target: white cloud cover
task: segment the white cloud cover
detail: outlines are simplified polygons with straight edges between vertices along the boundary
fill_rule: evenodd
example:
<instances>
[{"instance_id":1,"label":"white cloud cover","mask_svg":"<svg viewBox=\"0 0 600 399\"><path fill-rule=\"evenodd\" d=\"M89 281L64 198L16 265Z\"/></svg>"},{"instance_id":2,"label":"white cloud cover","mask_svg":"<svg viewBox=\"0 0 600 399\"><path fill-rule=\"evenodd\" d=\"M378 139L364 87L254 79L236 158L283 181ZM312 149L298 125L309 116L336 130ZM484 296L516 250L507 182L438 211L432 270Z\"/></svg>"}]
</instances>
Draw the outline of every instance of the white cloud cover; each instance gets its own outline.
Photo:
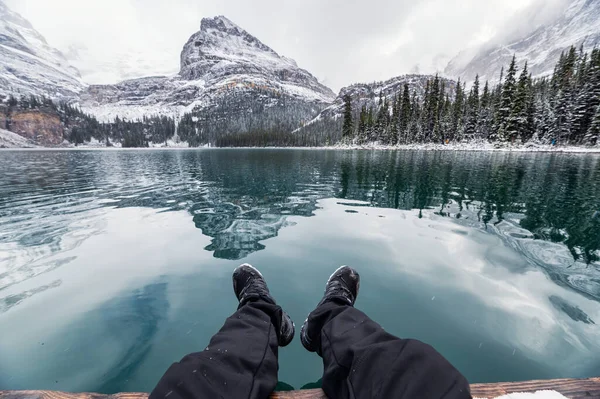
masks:
<instances>
[{"instance_id":1,"label":"white cloud cover","mask_svg":"<svg viewBox=\"0 0 600 399\"><path fill-rule=\"evenodd\" d=\"M535 23L539 22L539 14L530 12L542 4L547 11L549 3L557 3L565 0L373 0L368 1L324 0L255 0L251 2L239 0L168 0L5 0L8 6L28 19L51 44L65 53L80 70L84 79L90 83L109 83L128 78L176 73L179 68L179 53L190 35L197 31L202 17L224 15L281 54L295 59L299 64L335 90L352 83L386 79L403 73L414 72L433 73L443 70L448 61L460 51L490 42L508 34L507 27L513 32L517 27L510 21L519 21L519 26L531 27L532 15L536 16Z\"/></svg>"}]
</instances>

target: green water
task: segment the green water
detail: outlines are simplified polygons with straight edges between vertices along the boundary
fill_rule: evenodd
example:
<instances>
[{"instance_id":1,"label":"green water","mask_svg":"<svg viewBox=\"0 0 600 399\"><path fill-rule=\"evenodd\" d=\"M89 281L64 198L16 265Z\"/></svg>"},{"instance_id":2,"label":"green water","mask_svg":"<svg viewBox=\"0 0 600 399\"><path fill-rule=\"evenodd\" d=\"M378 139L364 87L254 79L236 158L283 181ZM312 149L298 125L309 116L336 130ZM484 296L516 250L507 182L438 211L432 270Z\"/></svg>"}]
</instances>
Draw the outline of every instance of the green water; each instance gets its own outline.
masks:
<instances>
[{"instance_id":1,"label":"green water","mask_svg":"<svg viewBox=\"0 0 600 399\"><path fill-rule=\"evenodd\" d=\"M231 287L231 270L244 261L261 269L276 299L299 325L319 300L327 276L342 263L356 267L363 277L357 306L395 335L420 339L436 347L473 382L592 376L600 371L600 157L591 155L297 150L137 150L127 151L0 151L0 389L52 389L72 391L150 391L170 364L190 352L201 350L237 306ZM322 368L320 358L303 350L298 339L280 352L280 379L295 387L320 379Z\"/></svg>"}]
</instances>

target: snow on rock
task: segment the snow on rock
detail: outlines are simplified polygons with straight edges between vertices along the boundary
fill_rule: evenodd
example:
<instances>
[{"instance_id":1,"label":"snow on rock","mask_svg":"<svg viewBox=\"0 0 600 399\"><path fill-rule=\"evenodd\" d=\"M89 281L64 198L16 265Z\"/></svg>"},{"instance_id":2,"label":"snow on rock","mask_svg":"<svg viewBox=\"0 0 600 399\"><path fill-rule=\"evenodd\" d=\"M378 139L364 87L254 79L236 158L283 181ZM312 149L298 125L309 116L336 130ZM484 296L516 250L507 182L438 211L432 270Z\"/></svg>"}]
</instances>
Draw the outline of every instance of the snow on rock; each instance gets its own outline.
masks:
<instances>
[{"instance_id":1,"label":"snow on rock","mask_svg":"<svg viewBox=\"0 0 600 399\"><path fill-rule=\"evenodd\" d=\"M200 31L191 36L181 52L181 69L178 75L171 77L151 77L124 81L114 85L94 85L81 95L80 104L84 110L105 121L117 116L133 119L146 115L169 115L177 117L194 110L194 116L202 120L213 114L219 114L221 119L225 121L234 113L249 113L250 102L253 108L272 108L282 104L299 108L297 119L310 119L334 100L335 94L309 73L298 67L294 61L280 55L225 17L219 17L202 19ZM286 115L294 120L294 115Z\"/></svg>"},{"instance_id":2,"label":"snow on rock","mask_svg":"<svg viewBox=\"0 0 600 399\"><path fill-rule=\"evenodd\" d=\"M2 129L0 129L0 148L33 148L37 146L27 139L15 133Z\"/></svg>"},{"instance_id":3,"label":"snow on rock","mask_svg":"<svg viewBox=\"0 0 600 399\"><path fill-rule=\"evenodd\" d=\"M27 95L32 94L40 96L42 95L53 98L74 98L86 86L80 79L78 71L70 65L63 55L57 50L48 45L43 36L37 32L29 22L18 14L12 11L0 0L0 94L13 94L18 93Z\"/></svg>"},{"instance_id":4,"label":"snow on rock","mask_svg":"<svg viewBox=\"0 0 600 399\"><path fill-rule=\"evenodd\" d=\"M596 47L600 46L600 0L570 0L566 4L566 9L553 20L528 33L517 40L490 48L485 48L478 53L471 54L462 53L452 59L444 71L447 76L458 77L472 81L478 73L482 80L497 81L502 67L507 67L515 54L520 62L527 61L531 73L536 77L550 74L563 51L567 51L572 46L583 47L585 51L589 51Z\"/></svg>"}]
</instances>

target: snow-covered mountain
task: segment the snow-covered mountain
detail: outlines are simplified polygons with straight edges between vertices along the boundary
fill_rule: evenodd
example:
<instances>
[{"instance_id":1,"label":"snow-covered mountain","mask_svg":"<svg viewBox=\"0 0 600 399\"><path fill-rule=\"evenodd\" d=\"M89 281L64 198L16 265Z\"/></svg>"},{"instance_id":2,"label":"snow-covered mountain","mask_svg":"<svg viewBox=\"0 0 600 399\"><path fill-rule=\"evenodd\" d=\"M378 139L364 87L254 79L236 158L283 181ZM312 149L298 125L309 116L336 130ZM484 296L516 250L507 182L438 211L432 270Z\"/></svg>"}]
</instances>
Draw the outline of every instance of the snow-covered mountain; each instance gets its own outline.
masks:
<instances>
[{"instance_id":1,"label":"snow-covered mountain","mask_svg":"<svg viewBox=\"0 0 600 399\"><path fill-rule=\"evenodd\" d=\"M310 119L334 100L335 94L304 69L299 68L293 60L280 55L225 17L220 17L202 19L200 31L191 36L181 52L181 70L175 77L151 77L125 81L114 85L92 85L81 97L81 104L84 110L93 114L102 120L111 120L115 117L137 118L143 115L181 115L185 112L192 112L195 119L201 126L203 122L228 132L245 131L254 128L268 128L283 125L293 125ZM274 122L267 125L257 125L257 118Z\"/></svg>"},{"instance_id":2,"label":"snow-covered mountain","mask_svg":"<svg viewBox=\"0 0 600 399\"><path fill-rule=\"evenodd\" d=\"M483 80L497 81L502 67L507 67L514 54L521 63L526 60L533 75L538 76L546 75L551 73L562 52L567 50L573 45L579 48L583 44L584 50L588 51L600 45L600 0L568 0L564 12L558 14L551 21L546 23L516 40L489 48L485 48L471 56L464 53L460 54L449 63L445 70L446 76L457 77L472 81L478 73Z\"/></svg>"},{"instance_id":3,"label":"snow-covered mountain","mask_svg":"<svg viewBox=\"0 0 600 399\"><path fill-rule=\"evenodd\" d=\"M37 32L29 22L18 14L12 11L0 0L0 94L16 93L42 95L54 98L73 98L86 87L81 80L77 69L71 66L60 52L49 45L41 34Z\"/></svg>"}]
</instances>

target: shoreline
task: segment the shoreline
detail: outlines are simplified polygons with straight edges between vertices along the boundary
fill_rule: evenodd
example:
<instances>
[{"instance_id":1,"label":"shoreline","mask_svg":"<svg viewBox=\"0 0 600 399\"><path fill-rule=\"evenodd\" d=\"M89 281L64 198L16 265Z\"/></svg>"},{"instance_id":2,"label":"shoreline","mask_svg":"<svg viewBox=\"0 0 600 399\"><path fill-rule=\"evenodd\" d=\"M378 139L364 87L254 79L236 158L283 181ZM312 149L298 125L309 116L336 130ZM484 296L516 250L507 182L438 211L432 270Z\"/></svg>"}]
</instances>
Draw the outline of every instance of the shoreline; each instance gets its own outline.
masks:
<instances>
[{"instance_id":1,"label":"shoreline","mask_svg":"<svg viewBox=\"0 0 600 399\"><path fill-rule=\"evenodd\" d=\"M180 145L170 146L132 147L125 148L121 147L111 147L91 145L48 147L37 146L33 147L14 147L4 148L0 147L0 151L81 151L98 150L102 151L161 150L208 150L241 149L306 150L342 150L393 151L452 151L475 152L487 152L550 153L567 153L600 154L600 146L589 147L579 146L558 146L534 144L512 146L499 146L488 143L471 143L451 144L445 145L428 143L426 144L408 144L395 146L374 144L360 145L341 145L310 147L284 147L280 146L264 147L189 147Z\"/></svg>"}]
</instances>

